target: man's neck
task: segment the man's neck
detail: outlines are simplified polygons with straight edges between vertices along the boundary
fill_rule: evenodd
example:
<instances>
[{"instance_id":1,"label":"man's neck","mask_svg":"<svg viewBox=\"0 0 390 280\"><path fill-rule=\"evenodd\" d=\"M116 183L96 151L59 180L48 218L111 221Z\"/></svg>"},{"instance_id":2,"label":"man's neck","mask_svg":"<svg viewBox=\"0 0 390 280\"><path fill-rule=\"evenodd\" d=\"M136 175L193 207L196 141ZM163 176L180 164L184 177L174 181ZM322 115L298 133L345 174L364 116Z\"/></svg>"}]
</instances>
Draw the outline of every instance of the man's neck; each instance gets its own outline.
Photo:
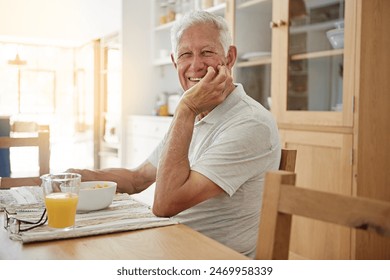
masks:
<instances>
[{"instance_id":1,"label":"man's neck","mask_svg":"<svg viewBox=\"0 0 390 280\"><path fill-rule=\"evenodd\" d=\"M198 122L208 115L212 110L208 111L205 111L201 113L196 116L196 122ZM232 83L229 87L229 92L226 97L225 99L225 101L227 97L233 92L236 87L237 86Z\"/></svg>"}]
</instances>

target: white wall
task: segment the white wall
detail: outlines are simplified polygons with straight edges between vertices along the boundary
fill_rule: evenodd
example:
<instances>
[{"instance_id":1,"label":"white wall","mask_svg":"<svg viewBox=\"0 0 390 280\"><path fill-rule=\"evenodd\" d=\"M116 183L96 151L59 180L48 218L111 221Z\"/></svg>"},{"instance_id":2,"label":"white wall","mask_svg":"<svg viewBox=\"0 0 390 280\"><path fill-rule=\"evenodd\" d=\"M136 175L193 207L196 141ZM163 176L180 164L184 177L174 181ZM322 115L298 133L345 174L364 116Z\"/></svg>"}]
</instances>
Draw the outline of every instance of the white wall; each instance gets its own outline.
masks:
<instances>
[{"instance_id":1,"label":"white wall","mask_svg":"<svg viewBox=\"0 0 390 280\"><path fill-rule=\"evenodd\" d=\"M143 115L150 114L154 103L154 98L151 93L153 90L153 80L151 74L153 70L152 59L152 16L151 12L152 8L152 0L122 0L122 23L121 30L122 52L122 117L121 154L126 156L128 147L126 145L126 121L128 115ZM122 165L125 166L125 159L122 155Z\"/></svg>"},{"instance_id":2,"label":"white wall","mask_svg":"<svg viewBox=\"0 0 390 280\"><path fill-rule=\"evenodd\" d=\"M123 58L122 75L123 102L122 107L122 111L125 116L132 114L146 114L150 115L154 106L155 98L152 93L153 91L153 76L150 74L153 73L152 56L152 36L153 32L152 25L152 0L141 0L131 1L123 0L122 9L123 14L122 31L122 52Z\"/></svg>"}]
</instances>

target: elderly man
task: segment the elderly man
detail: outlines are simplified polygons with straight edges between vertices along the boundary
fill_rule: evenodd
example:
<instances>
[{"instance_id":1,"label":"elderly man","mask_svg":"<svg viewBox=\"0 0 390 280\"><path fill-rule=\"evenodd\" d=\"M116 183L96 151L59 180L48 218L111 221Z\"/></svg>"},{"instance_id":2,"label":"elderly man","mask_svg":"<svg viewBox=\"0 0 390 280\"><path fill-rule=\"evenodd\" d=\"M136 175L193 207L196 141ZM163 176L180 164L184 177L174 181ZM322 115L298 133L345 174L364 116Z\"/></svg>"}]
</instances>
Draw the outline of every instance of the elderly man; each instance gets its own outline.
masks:
<instances>
[{"instance_id":1,"label":"elderly man","mask_svg":"<svg viewBox=\"0 0 390 280\"><path fill-rule=\"evenodd\" d=\"M118 191L132 194L140 192L156 182L153 211L156 216L174 216L177 220L230 247L252 258L255 252L263 185L265 172L277 169L280 161L280 146L276 124L270 112L246 94L242 85L233 83L231 72L237 56L236 46L231 45L231 37L226 23L223 18L204 11L197 11L186 15L176 22L171 31L172 52L171 57L182 87L185 91L177 107L169 130L164 139L147 160L136 169L113 168L101 170L69 170L81 174L84 180L112 180L118 182Z\"/></svg>"}]
</instances>

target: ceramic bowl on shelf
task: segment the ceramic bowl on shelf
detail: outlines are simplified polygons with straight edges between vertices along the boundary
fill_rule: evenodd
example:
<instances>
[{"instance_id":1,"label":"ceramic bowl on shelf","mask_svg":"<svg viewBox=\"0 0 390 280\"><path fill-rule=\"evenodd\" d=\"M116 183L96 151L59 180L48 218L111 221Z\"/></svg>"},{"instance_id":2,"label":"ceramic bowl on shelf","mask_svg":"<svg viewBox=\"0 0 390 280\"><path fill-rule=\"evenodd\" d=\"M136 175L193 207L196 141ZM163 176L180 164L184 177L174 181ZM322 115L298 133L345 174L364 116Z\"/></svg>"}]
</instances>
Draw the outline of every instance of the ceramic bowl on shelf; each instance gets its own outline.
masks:
<instances>
[{"instance_id":1,"label":"ceramic bowl on shelf","mask_svg":"<svg viewBox=\"0 0 390 280\"><path fill-rule=\"evenodd\" d=\"M337 29L333 29L326 32L327 37L330 43L334 49L340 49L344 47L344 29L342 28L335 28Z\"/></svg>"},{"instance_id":2,"label":"ceramic bowl on shelf","mask_svg":"<svg viewBox=\"0 0 390 280\"><path fill-rule=\"evenodd\" d=\"M88 181L86 182L81 182L79 194L79 199L77 208L77 212L84 212L100 210L108 207L112 203L114 196L116 192L117 184L116 182L106 181Z\"/></svg>"}]
</instances>

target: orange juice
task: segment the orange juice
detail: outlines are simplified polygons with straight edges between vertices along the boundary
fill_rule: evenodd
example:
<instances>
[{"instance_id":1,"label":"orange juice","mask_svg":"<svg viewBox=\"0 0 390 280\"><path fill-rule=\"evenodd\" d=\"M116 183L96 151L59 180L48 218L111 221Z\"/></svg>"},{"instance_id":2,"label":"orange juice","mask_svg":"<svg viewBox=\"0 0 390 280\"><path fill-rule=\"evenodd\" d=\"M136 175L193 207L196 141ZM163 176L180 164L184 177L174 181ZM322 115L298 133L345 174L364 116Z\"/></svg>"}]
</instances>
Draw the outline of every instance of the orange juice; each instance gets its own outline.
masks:
<instances>
[{"instance_id":1,"label":"orange juice","mask_svg":"<svg viewBox=\"0 0 390 280\"><path fill-rule=\"evenodd\" d=\"M64 228L69 227L74 225L75 221L76 210L78 201L78 195L73 193L63 193L57 192L59 193L54 193L48 194L45 198L45 202L47 210L48 216L48 223L49 227L58 228Z\"/></svg>"}]
</instances>

